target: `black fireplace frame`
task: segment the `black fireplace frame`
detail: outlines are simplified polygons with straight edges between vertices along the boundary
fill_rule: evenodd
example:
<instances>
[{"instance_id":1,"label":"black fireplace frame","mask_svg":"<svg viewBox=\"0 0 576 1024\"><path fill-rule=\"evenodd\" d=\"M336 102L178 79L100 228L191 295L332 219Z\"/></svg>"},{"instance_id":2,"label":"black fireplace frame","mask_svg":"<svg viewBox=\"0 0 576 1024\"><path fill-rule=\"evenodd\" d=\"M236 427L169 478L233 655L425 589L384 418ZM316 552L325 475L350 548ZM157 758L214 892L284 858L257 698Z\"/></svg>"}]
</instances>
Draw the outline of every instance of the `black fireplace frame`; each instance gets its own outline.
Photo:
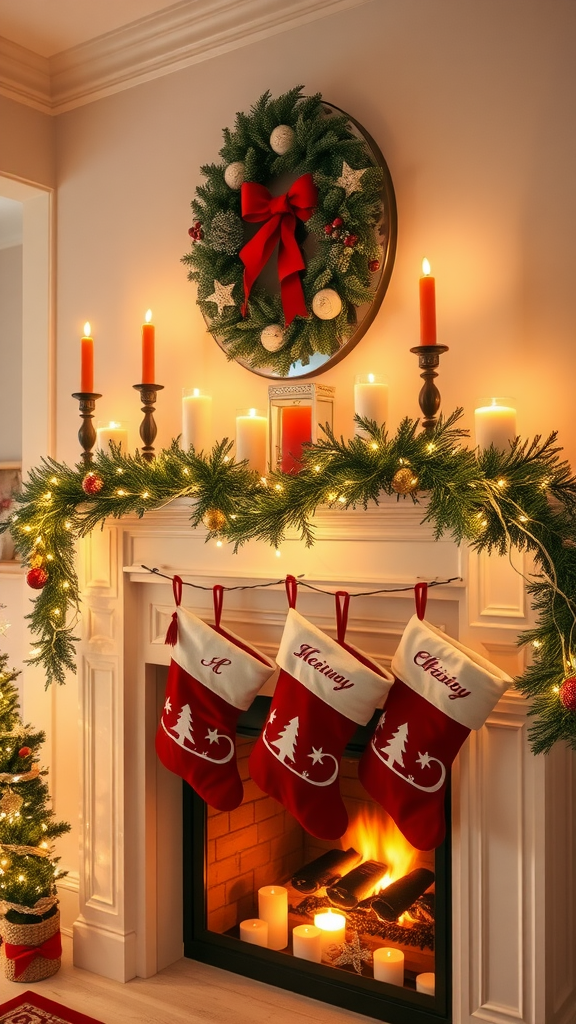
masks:
<instances>
[{"instance_id":1,"label":"black fireplace frame","mask_svg":"<svg viewBox=\"0 0 576 1024\"><path fill-rule=\"evenodd\" d=\"M184 956L239 974L392 1024L452 1024L451 862L451 839L449 826L445 841L435 852L436 906L435 929L435 957L436 993L433 997L335 969L329 966L287 956L285 953L243 943L231 936L207 930L206 889L207 872L206 855L207 806L185 782L183 788L183 829L184 863L183 891L184 915ZM265 719L270 698L258 697L239 723L238 732L242 735L257 736ZM346 756L359 757L374 726L375 721L363 729L359 729L346 749ZM449 785L446 796L446 821L451 822Z\"/></svg>"}]
</instances>

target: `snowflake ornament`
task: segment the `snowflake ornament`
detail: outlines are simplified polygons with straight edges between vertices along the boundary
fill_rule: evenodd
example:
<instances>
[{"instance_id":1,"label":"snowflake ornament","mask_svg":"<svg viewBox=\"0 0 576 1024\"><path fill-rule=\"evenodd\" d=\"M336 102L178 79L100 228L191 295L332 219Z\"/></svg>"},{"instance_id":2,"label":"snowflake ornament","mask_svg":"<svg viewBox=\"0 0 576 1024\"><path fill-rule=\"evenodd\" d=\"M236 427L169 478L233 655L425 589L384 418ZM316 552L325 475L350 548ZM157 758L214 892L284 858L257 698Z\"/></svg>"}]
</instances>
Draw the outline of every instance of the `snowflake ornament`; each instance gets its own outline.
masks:
<instances>
[{"instance_id":1,"label":"snowflake ornament","mask_svg":"<svg viewBox=\"0 0 576 1024\"><path fill-rule=\"evenodd\" d=\"M362 973L363 963L370 963L373 959L373 955L371 951L362 947L358 932L354 932L353 937L351 942L345 942L339 945L340 953L336 958L331 960L331 966L335 967L348 965L353 966L358 975Z\"/></svg>"}]
</instances>

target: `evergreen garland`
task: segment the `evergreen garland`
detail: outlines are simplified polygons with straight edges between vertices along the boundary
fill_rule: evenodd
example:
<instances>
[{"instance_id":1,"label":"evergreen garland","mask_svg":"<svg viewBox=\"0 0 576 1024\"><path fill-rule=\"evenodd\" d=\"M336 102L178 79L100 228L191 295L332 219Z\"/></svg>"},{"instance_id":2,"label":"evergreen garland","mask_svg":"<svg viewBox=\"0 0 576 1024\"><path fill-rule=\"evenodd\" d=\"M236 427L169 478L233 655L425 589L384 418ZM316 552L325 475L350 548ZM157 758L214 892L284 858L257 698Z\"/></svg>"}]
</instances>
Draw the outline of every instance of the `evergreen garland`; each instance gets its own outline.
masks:
<instances>
[{"instance_id":1,"label":"evergreen garland","mask_svg":"<svg viewBox=\"0 0 576 1024\"><path fill-rule=\"evenodd\" d=\"M423 522L433 522L437 539L446 533L478 550L510 555L513 549L530 552L536 567L527 584L538 617L537 626L521 635L520 644L533 646L533 662L515 683L532 702L530 713L536 716L530 732L533 752L549 751L557 740L565 740L576 750L576 708L562 689L565 680L576 675L576 481L556 444L556 434L522 443L517 439L506 452L492 448L479 452L463 446L466 432L458 427L459 409L428 433L421 431L418 422L406 418L393 436L370 420L358 420L367 432L367 438L338 439L327 428L323 439L305 448L302 472L293 476L275 473L264 479L230 457L232 443L223 439L209 454L181 451L176 440L150 464L139 455L125 455L116 447L111 453L97 452L92 468L102 488L91 496L82 487L87 471L81 463L73 469L47 458L31 472L21 494L15 496L16 512L0 530L10 529L17 550L27 565L43 563L49 576L28 617L37 642L30 661L44 666L48 683L64 683L66 669L74 671L74 627L80 603L74 561L74 542L110 517L139 516L183 495L191 499L191 527L197 527L209 511L218 510L226 517L207 537L220 537L237 547L254 538L278 547L287 531L295 529L307 545L314 543L314 514L319 507L352 508L378 502L380 493L396 494L398 471L409 468L418 490L409 496L418 504L420 493L426 500Z\"/></svg>"},{"instance_id":2,"label":"evergreen garland","mask_svg":"<svg viewBox=\"0 0 576 1024\"><path fill-rule=\"evenodd\" d=\"M331 357L353 335L356 325L358 307L375 299L373 285L383 264L383 245L376 240L375 230L383 215L383 169L375 164L366 142L355 134L346 115L329 114L320 94L304 98L300 85L274 100L268 91L259 98L249 114L237 113L234 129L224 129L224 144L220 152L222 162L202 166L205 183L197 187L191 207L196 226L190 229L192 248L181 260L189 267L188 279L198 283L197 300L211 333L223 343L228 359L241 359L253 369L267 368L279 377L286 377L296 360L307 366L315 352ZM322 320L310 311L307 318L297 316L285 330L281 350L269 353L260 341L264 327L285 324L280 296L268 292L257 283L252 290L246 319L241 316L244 266L237 253L248 237L238 236L242 225L240 189L230 187L224 178L227 166L243 164L244 181L267 185L274 176L312 173L318 192L318 206L307 224L297 221L296 238L300 246L311 235L306 269L301 276L307 310L311 310L314 294L327 287L339 293L343 310L333 320ZM270 146L271 131L282 124L294 130L293 146L283 155L277 155ZM354 170L363 170L359 189L348 194L338 182L344 163ZM215 293L215 283L231 286L234 305L220 308L208 298ZM324 229L339 217L343 228L329 236ZM344 242L352 235L356 240L352 246Z\"/></svg>"}]
</instances>

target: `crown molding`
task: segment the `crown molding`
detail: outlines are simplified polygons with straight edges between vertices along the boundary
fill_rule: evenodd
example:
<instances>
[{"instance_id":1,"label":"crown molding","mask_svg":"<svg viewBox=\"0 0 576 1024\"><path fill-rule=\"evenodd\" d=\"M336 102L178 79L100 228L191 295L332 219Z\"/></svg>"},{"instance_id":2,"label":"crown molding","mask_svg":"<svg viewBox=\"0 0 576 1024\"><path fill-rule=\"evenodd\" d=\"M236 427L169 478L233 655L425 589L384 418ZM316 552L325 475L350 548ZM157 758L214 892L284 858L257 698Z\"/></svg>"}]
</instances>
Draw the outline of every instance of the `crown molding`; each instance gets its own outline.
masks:
<instances>
[{"instance_id":1,"label":"crown molding","mask_svg":"<svg viewBox=\"0 0 576 1024\"><path fill-rule=\"evenodd\" d=\"M54 116L104 97L301 25L365 4L372 0L184 0L169 8L48 58L44 58L25 48L0 37L0 93Z\"/></svg>"}]
</instances>

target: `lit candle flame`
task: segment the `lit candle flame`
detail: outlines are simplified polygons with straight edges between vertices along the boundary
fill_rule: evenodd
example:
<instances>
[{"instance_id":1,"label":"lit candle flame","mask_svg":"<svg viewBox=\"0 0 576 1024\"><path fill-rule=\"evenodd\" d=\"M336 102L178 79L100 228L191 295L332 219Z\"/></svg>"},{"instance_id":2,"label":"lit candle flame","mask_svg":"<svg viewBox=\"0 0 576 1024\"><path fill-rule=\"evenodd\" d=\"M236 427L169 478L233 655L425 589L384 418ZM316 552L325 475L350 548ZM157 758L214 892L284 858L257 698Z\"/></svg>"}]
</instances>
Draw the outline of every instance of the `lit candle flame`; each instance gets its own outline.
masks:
<instances>
[{"instance_id":1,"label":"lit candle flame","mask_svg":"<svg viewBox=\"0 0 576 1024\"><path fill-rule=\"evenodd\" d=\"M431 271L431 267L429 261L425 257L422 261L422 272L424 276L429 276Z\"/></svg>"},{"instance_id":2,"label":"lit candle flame","mask_svg":"<svg viewBox=\"0 0 576 1024\"><path fill-rule=\"evenodd\" d=\"M121 424L119 422L111 421L110 420L108 429L116 429L120 428Z\"/></svg>"},{"instance_id":3,"label":"lit candle flame","mask_svg":"<svg viewBox=\"0 0 576 1024\"><path fill-rule=\"evenodd\" d=\"M145 315L145 319L146 323L150 323L152 318L152 310L148 309Z\"/></svg>"},{"instance_id":4,"label":"lit candle flame","mask_svg":"<svg viewBox=\"0 0 576 1024\"><path fill-rule=\"evenodd\" d=\"M371 373L368 374L368 379L370 384L373 384L375 380L375 375Z\"/></svg>"},{"instance_id":5,"label":"lit candle flame","mask_svg":"<svg viewBox=\"0 0 576 1024\"><path fill-rule=\"evenodd\" d=\"M253 418L256 416L256 410L255 408L251 408L250 410L249 408L249 415L252 419Z\"/></svg>"},{"instance_id":6,"label":"lit candle flame","mask_svg":"<svg viewBox=\"0 0 576 1024\"><path fill-rule=\"evenodd\" d=\"M89 337L91 332L91 327L90 322L86 322L84 326L84 336Z\"/></svg>"},{"instance_id":7,"label":"lit candle flame","mask_svg":"<svg viewBox=\"0 0 576 1024\"><path fill-rule=\"evenodd\" d=\"M193 397L199 397L200 393L200 389L196 388L194 388L193 391Z\"/></svg>"}]
</instances>

